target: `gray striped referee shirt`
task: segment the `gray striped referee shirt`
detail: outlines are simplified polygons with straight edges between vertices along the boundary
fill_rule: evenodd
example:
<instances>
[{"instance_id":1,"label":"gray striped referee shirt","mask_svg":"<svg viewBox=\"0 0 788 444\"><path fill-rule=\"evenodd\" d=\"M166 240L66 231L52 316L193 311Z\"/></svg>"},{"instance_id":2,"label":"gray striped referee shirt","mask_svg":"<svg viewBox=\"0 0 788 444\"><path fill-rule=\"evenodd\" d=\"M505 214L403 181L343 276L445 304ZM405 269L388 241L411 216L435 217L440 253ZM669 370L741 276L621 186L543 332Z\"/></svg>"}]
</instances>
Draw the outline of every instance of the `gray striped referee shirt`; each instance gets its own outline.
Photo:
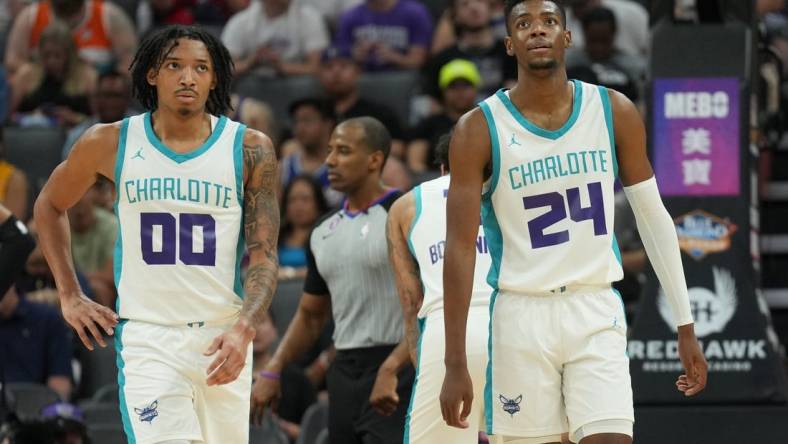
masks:
<instances>
[{"instance_id":1,"label":"gray striped referee shirt","mask_svg":"<svg viewBox=\"0 0 788 444\"><path fill-rule=\"evenodd\" d=\"M385 229L388 209L401 194L396 190L391 190L375 201L367 210L352 214L345 208L327 217L315 227L311 235L307 255L308 268L304 291L311 294L330 296L335 327L333 340L337 350L345 350L358 348L398 344L402 335L402 314L392 270L389 264Z\"/></svg>"}]
</instances>

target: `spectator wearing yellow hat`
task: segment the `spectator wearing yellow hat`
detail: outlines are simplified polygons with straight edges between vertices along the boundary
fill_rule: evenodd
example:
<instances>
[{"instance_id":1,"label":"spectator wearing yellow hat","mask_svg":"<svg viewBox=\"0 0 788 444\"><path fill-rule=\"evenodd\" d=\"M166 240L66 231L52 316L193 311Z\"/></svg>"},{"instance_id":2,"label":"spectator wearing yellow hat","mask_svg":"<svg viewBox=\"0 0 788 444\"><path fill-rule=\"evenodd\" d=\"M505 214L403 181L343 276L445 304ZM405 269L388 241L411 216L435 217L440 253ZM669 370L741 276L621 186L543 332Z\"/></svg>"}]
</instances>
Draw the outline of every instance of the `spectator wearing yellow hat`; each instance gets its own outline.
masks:
<instances>
[{"instance_id":1,"label":"spectator wearing yellow hat","mask_svg":"<svg viewBox=\"0 0 788 444\"><path fill-rule=\"evenodd\" d=\"M462 59L456 59L447 63L439 70L438 83L441 93L442 112L429 116L418 123L412 131L407 151L407 160L409 168L415 173L427 177L430 173L439 174L438 165L433 161L435 157L434 150L440 137L451 130L459 118L465 113L474 107L478 92L478 88L482 81L480 73L475 64L468 60Z\"/></svg>"}]
</instances>

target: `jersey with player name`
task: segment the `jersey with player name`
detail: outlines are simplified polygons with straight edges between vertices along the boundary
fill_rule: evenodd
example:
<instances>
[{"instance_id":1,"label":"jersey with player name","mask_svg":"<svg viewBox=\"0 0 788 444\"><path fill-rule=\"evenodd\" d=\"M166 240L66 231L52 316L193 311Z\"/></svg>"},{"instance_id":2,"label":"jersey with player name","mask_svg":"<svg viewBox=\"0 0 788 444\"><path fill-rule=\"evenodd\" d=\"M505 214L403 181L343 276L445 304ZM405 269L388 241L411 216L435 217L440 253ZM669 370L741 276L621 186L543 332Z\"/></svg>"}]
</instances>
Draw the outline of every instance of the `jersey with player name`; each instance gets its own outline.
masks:
<instances>
[{"instance_id":1,"label":"jersey with player name","mask_svg":"<svg viewBox=\"0 0 788 444\"><path fill-rule=\"evenodd\" d=\"M211 117L212 134L199 148L187 153L176 153L163 144L153 130L150 113L128 117L122 122L115 169L116 209L119 229L114 258L115 283L118 290L117 311L121 318L168 325L229 320L239 313L242 303L242 291L239 266L244 247L242 227L243 179L242 141L245 126L224 117Z\"/></svg>"},{"instance_id":2,"label":"jersey with player name","mask_svg":"<svg viewBox=\"0 0 788 444\"><path fill-rule=\"evenodd\" d=\"M545 130L527 120L509 98L508 91L499 91L480 104L490 132L492 151L491 159L492 175L485 185L482 200L483 223L493 263L489 278L490 285L497 289L520 293L562 291L565 287L579 285L604 286L623 277L619 252L613 231L614 221L614 184L617 172L612 113L608 91L603 87L572 80L574 93L571 114L563 126L555 131Z\"/></svg>"},{"instance_id":3,"label":"jersey with player name","mask_svg":"<svg viewBox=\"0 0 788 444\"><path fill-rule=\"evenodd\" d=\"M421 184L413 189L416 211L410 230L408 240L411 253L417 261L424 289L424 298L418 317L423 318L435 311L443 309L443 271L446 231L446 201L450 180L448 175ZM487 283L487 276L491 265L488 245L480 223L476 244L476 257L471 306L489 306L492 289Z\"/></svg>"}]
</instances>

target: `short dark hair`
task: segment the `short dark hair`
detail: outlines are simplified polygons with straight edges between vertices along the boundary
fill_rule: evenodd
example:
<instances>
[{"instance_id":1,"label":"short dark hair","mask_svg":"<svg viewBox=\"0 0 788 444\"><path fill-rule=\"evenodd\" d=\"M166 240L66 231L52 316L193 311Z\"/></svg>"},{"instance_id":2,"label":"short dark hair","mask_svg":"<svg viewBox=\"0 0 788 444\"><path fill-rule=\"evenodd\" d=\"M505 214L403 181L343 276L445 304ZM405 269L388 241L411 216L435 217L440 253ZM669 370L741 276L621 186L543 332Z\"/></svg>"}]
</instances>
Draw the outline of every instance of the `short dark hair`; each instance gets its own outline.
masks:
<instances>
[{"instance_id":1,"label":"short dark hair","mask_svg":"<svg viewBox=\"0 0 788 444\"><path fill-rule=\"evenodd\" d=\"M300 99L291 103L288 110L291 118L300 107L310 107L316 110L324 120L336 121L336 114L333 105L329 101L319 98L310 97L306 98Z\"/></svg>"},{"instance_id":2,"label":"short dark hair","mask_svg":"<svg viewBox=\"0 0 788 444\"><path fill-rule=\"evenodd\" d=\"M529 0L506 0L504 7L504 16L507 32L508 34L512 34L509 26L509 17L514 7ZM545 0L551 2L555 4L559 10L563 27L566 28L566 12L565 7L562 0Z\"/></svg>"},{"instance_id":3,"label":"short dark hair","mask_svg":"<svg viewBox=\"0 0 788 444\"><path fill-rule=\"evenodd\" d=\"M434 153L435 159L435 164L444 168L447 172L450 171L449 151L452 132L450 132L442 135L439 139L435 147Z\"/></svg>"},{"instance_id":4,"label":"short dark hair","mask_svg":"<svg viewBox=\"0 0 788 444\"><path fill-rule=\"evenodd\" d=\"M582 26L584 30L594 23L608 24L611 26L613 33L617 32L617 23L615 15L610 9L603 7L597 7L588 12L582 19Z\"/></svg>"},{"instance_id":5,"label":"short dark hair","mask_svg":"<svg viewBox=\"0 0 788 444\"><path fill-rule=\"evenodd\" d=\"M231 108L230 101L230 90L234 66L228 50L216 37L201 28L193 26L173 25L164 28L152 34L141 43L130 66L133 95L147 110L154 111L158 106L158 98L156 88L148 83L147 78L148 72L152 69L158 72L164 60L178 44L177 40L183 38L200 41L204 43L211 57L217 85L211 90L206 106L208 113L216 115L221 115Z\"/></svg>"},{"instance_id":6,"label":"short dark hair","mask_svg":"<svg viewBox=\"0 0 788 444\"><path fill-rule=\"evenodd\" d=\"M361 127L364 133L364 143L370 152L381 151L384 155L384 163L388 157L391 147L391 143L392 139L390 133L383 123L374 117L365 116L348 119L342 122L343 125L355 125Z\"/></svg>"}]
</instances>

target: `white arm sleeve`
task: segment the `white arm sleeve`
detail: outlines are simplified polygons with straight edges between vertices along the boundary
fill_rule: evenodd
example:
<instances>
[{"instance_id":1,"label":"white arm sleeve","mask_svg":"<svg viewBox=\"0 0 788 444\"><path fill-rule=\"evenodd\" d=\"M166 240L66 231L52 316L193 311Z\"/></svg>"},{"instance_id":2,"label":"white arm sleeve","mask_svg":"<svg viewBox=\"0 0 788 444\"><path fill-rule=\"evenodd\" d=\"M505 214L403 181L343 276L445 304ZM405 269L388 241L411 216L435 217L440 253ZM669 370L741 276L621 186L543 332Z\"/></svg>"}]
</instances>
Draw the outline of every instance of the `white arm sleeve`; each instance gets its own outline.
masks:
<instances>
[{"instance_id":1,"label":"white arm sleeve","mask_svg":"<svg viewBox=\"0 0 788 444\"><path fill-rule=\"evenodd\" d=\"M677 326L693 323L685 277L683 270L675 226L661 199L655 178L652 175L651 179L623 188L635 216L638 230L649 259L669 302Z\"/></svg>"}]
</instances>

